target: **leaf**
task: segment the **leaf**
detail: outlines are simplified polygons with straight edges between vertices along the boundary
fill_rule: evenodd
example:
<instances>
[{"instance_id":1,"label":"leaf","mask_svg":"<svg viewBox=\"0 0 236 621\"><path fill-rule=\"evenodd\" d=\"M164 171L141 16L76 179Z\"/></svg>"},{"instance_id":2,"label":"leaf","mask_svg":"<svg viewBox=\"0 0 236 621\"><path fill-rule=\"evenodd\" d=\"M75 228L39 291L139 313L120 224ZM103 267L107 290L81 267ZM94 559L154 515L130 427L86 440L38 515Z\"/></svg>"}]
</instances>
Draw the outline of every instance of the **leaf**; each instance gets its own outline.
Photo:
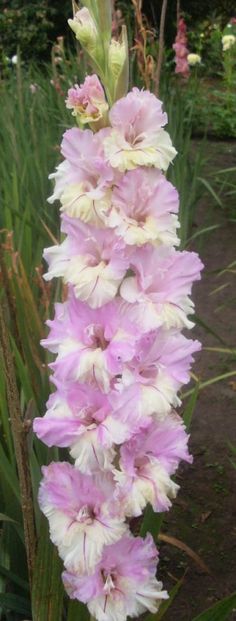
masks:
<instances>
[{"instance_id":1,"label":"leaf","mask_svg":"<svg viewBox=\"0 0 236 621\"><path fill-rule=\"evenodd\" d=\"M200 568L204 573L206 573L210 574L210 570L209 569L204 562L197 553L192 550L189 546L180 540L172 536L162 533L158 534L158 539L166 543L176 547L182 551L192 559Z\"/></svg>"},{"instance_id":2,"label":"leaf","mask_svg":"<svg viewBox=\"0 0 236 621\"><path fill-rule=\"evenodd\" d=\"M0 522L11 522L15 524L17 523L14 519L8 516L3 513L0 513Z\"/></svg>"},{"instance_id":3,"label":"leaf","mask_svg":"<svg viewBox=\"0 0 236 621\"><path fill-rule=\"evenodd\" d=\"M29 591L29 585L27 582L11 571L0 565L0 575L4 576L6 578L13 583L14 583L21 587L21 589L26 590L24 591Z\"/></svg>"},{"instance_id":4,"label":"leaf","mask_svg":"<svg viewBox=\"0 0 236 621\"><path fill-rule=\"evenodd\" d=\"M216 338L221 344L226 345L225 341L200 317L195 315L194 318L194 322L195 320L196 324L202 327L210 334Z\"/></svg>"},{"instance_id":5,"label":"leaf","mask_svg":"<svg viewBox=\"0 0 236 621\"><path fill-rule=\"evenodd\" d=\"M193 619L192 621L225 621L228 619L229 615L236 607L236 591L234 593L227 597L223 599Z\"/></svg>"},{"instance_id":6,"label":"leaf","mask_svg":"<svg viewBox=\"0 0 236 621\"><path fill-rule=\"evenodd\" d=\"M27 599L17 595L8 593L3 593L5 594L0 594L0 606L5 610L13 611L18 613L21 614L31 616L31 610L29 601Z\"/></svg>"},{"instance_id":7,"label":"leaf","mask_svg":"<svg viewBox=\"0 0 236 621\"><path fill-rule=\"evenodd\" d=\"M205 179L200 177L199 176L197 180L201 182L212 196L215 200L217 204L221 207L223 207L222 202L221 200L212 187L210 183Z\"/></svg>"},{"instance_id":8,"label":"leaf","mask_svg":"<svg viewBox=\"0 0 236 621\"><path fill-rule=\"evenodd\" d=\"M207 226L209 227L202 228L189 237L186 242L186 245L190 243L190 241L192 241L198 237L209 232L218 228L220 228L221 225L219 224L214 224L216 225Z\"/></svg>"},{"instance_id":9,"label":"leaf","mask_svg":"<svg viewBox=\"0 0 236 621\"><path fill-rule=\"evenodd\" d=\"M70 601L68 607L67 621L89 621L90 617L90 615L88 610L86 606L82 602L76 601Z\"/></svg>"},{"instance_id":10,"label":"leaf","mask_svg":"<svg viewBox=\"0 0 236 621\"><path fill-rule=\"evenodd\" d=\"M175 585L170 592L168 600L163 601L157 613L148 615L148 617L144 620L147 621L160 621L163 617L172 604L177 594L183 583L184 579L184 577L182 577Z\"/></svg>"},{"instance_id":11,"label":"leaf","mask_svg":"<svg viewBox=\"0 0 236 621\"><path fill-rule=\"evenodd\" d=\"M39 540L33 578L32 595L32 615L34 621L61 621L62 615L64 591L61 578L62 567L62 563L59 558L56 549L52 544L49 538L48 527L46 519L42 517L41 533Z\"/></svg>"},{"instance_id":12,"label":"leaf","mask_svg":"<svg viewBox=\"0 0 236 621\"><path fill-rule=\"evenodd\" d=\"M222 381L228 378L236 375L236 370L234 370L215 377L211 378L208 380L199 383L199 390L200 390L204 389L210 385L211 385L220 381ZM184 398L185 398L192 394L192 393L194 389L189 389L191 390L187 391L181 395L183 399Z\"/></svg>"},{"instance_id":13,"label":"leaf","mask_svg":"<svg viewBox=\"0 0 236 621\"><path fill-rule=\"evenodd\" d=\"M140 530L140 535L144 538L148 531L152 534L153 538L157 538L164 518L164 514L162 513L155 513L152 508L150 504L149 503L145 510L143 521Z\"/></svg>"},{"instance_id":14,"label":"leaf","mask_svg":"<svg viewBox=\"0 0 236 621\"><path fill-rule=\"evenodd\" d=\"M183 412L182 417L187 430L189 430L194 410L195 410L196 403L198 398L199 390L199 384L197 383L195 387Z\"/></svg>"}]
</instances>

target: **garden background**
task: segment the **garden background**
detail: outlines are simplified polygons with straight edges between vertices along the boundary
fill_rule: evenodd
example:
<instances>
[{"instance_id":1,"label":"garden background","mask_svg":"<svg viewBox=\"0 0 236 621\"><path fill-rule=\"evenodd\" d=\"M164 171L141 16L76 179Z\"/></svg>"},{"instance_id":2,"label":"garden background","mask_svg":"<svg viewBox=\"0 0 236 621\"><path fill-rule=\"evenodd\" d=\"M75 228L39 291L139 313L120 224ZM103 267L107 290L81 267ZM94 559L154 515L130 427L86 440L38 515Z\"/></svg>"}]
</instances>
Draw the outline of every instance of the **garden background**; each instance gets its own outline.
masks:
<instances>
[{"instance_id":1,"label":"garden background","mask_svg":"<svg viewBox=\"0 0 236 621\"><path fill-rule=\"evenodd\" d=\"M168 130L179 154L167 174L180 193L181 246L198 251L205 265L202 281L195 288L196 322L194 333L203 343L203 350L198 356L190 386L182 393L184 421L191 425L191 448L194 458L193 464L182 468L177 475L181 491L173 508L164 518L159 534L161 555L160 573L165 585L173 594L173 605L165 614L165 620L192 621L205 609L235 591L236 550L235 503L236 426L235 421L236 389L236 335L235 312L236 255L235 248L236 216L235 202L236 192L236 43L224 53L222 49L222 35L231 33L236 37L236 9L234 1L180 1L168 0L165 26L165 44L159 93L169 117ZM32 434L32 418L43 414L50 389L46 364L50 359L38 343L45 333L44 321L52 312L53 301L60 296L59 285L43 281L42 249L59 239L59 210L46 202L53 186L47 176L59 161L59 144L63 131L71 125L71 116L65 105L66 92L72 84L82 82L89 67L80 46L76 46L66 21L71 15L71 2L25 2L0 0L0 87L1 91L0 124L1 157L0 164L1 301L4 308L3 366L6 372L0 375L1 442L0 449L1 496L0 593L0 618L6 621L19 621L31 618L20 492L10 420L18 412L23 425L22 448L29 451L36 525L40 524L37 494L41 465L57 457L59 451L46 449ZM113 35L118 38L123 22L127 25L130 54L130 81L140 87L155 88L161 2L138 2L126 0L114 3ZM187 24L188 50L200 56L202 60L190 68L188 80L175 74L174 43L177 25L177 8ZM38 573L45 567L45 609L38 621L55 621L56 617L48 617L47 581L53 593L60 571L49 544L38 561ZM7 399L7 364L13 366L12 400ZM236 620L236 611L214 618ZM8 361L5 357L8 338L10 355Z\"/></svg>"}]
</instances>

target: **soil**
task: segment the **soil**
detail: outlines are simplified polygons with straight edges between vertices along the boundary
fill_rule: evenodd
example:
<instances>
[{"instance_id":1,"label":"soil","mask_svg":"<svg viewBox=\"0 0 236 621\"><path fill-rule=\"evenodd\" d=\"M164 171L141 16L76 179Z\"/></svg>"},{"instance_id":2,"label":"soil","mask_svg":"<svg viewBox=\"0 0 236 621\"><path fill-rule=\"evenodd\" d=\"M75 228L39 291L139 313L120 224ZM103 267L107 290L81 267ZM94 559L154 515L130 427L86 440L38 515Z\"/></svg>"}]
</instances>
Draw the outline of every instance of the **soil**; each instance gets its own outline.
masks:
<instances>
[{"instance_id":1,"label":"soil","mask_svg":"<svg viewBox=\"0 0 236 621\"><path fill-rule=\"evenodd\" d=\"M165 621L191 621L201 612L212 605L218 600L236 590L236 449L234 456L231 450L230 443L236 447L236 375L211 385L201 391L192 420L190 448L194 458L193 465L181 468L176 480L181 486L181 490L175 503L165 520L162 532L177 537L199 554L209 568L210 574L206 574L189 556L171 545L161 543L159 574L169 591L184 574L184 581L169 611L165 616ZM236 370L236 356L221 352L206 351L208 347L227 348L236 348L235 294L236 278L236 207L232 203L221 209L213 204L208 195L201 200L197 210L195 227L218 223L221 226L202 238L201 246L197 248L205 265L205 269L201 283L196 285L195 290L196 314L217 334L218 338L198 325L194 330L195 336L203 342L203 349L196 362L194 371L202 381ZM209 143L210 157L207 168L220 169L235 166L236 143ZM215 272L232 264L235 260L235 266L221 274ZM229 618L230 621L236 621L236 608Z\"/></svg>"}]
</instances>

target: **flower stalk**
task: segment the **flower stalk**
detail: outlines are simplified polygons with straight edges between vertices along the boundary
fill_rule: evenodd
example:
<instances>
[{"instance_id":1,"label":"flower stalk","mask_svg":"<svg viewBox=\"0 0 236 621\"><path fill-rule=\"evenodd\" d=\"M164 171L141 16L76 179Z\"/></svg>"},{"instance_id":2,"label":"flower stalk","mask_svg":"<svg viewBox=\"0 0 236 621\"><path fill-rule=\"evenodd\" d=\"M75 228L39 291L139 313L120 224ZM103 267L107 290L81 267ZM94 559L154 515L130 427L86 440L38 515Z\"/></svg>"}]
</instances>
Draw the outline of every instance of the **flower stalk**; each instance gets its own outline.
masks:
<instances>
[{"instance_id":1,"label":"flower stalk","mask_svg":"<svg viewBox=\"0 0 236 621\"><path fill-rule=\"evenodd\" d=\"M126 621L126 617L136 617L148 610L154 614L168 595L156 577L158 553L153 539L149 532L144 539L130 529L133 522L141 517L148 503L156 513L168 510L178 491L178 486L172 478L181 460L192 462L188 450L188 436L182 421L174 409L180 404L178 391L189 379L192 354L200 349L200 344L185 337L181 330L192 327L193 304L190 298L192 283L199 279L202 265L196 253L178 251L178 193L164 174L177 153L165 128L168 119L160 101L151 92L134 88L126 95L128 62L126 32L122 33L120 42L109 40L110 16L106 23L101 3L90 0L69 20L70 26L104 79L102 86L97 75L86 76L85 82L70 89L66 103L79 126L65 131L61 147L63 160L51 177L55 179L54 191L48 202L60 199L62 243L45 249L44 257L48 265L46 280L61 276L68 289L67 301L55 305L55 318L47 322L50 331L41 344L56 356L51 368L55 390L48 400L46 416L34 419L34 431L46 445L68 448L73 462L52 463L42 469L43 475L39 492L39 504L49 523L51 537L64 563L63 582L68 595L87 604L90 614L99 621ZM87 124L91 129L82 129Z\"/></svg>"}]
</instances>

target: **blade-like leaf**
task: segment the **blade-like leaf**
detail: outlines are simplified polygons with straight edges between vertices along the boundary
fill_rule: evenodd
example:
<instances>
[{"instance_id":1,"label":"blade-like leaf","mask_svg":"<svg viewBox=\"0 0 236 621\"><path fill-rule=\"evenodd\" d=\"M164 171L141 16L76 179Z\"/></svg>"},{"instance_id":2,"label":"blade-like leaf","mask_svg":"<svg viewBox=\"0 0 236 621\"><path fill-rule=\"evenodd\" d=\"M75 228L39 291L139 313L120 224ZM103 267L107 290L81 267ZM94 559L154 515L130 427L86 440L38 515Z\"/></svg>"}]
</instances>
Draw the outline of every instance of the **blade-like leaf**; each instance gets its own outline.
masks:
<instances>
[{"instance_id":1,"label":"blade-like leaf","mask_svg":"<svg viewBox=\"0 0 236 621\"><path fill-rule=\"evenodd\" d=\"M64 591L61 579L62 563L59 558L56 549L52 544L49 538L47 521L42 517L42 524L37 553L33 578L32 599L32 615L34 621L61 621L62 615Z\"/></svg>"},{"instance_id":2,"label":"blade-like leaf","mask_svg":"<svg viewBox=\"0 0 236 621\"><path fill-rule=\"evenodd\" d=\"M202 228L189 237L187 241L186 240L186 244L188 244L195 239L200 236L218 228L222 225L219 224L215 224L210 226Z\"/></svg>"},{"instance_id":3,"label":"blade-like leaf","mask_svg":"<svg viewBox=\"0 0 236 621\"><path fill-rule=\"evenodd\" d=\"M5 610L14 611L20 614L31 616L31 610L29 601L27 599L20 596L8 593L3 593L5 594L0 594L0 605L4 611Z\"/></svg>"},{"instance_id":4,"label":"blade-like leaf","mask_svg":"<svg viewBox=\"0 0 236 621\"><path fill-rule=\"evenodd\" d=\"M225 621L229 618L229 614L236 608L236 592L227 597L222 600L193 619L192 621Z\"/></svg>"},{"instance_id":5,"label":"blade-like leaf","mask_svg":"<svg viewBox=\"0 0 236 621\"><path fill-rule=\"evenodd\" d=\"M164 518L164 514L162 513L155 513L152 508L150 504L149 503L145 510L144 516L141 528L140 529L140 535L144 538L148 531L152 534L153 538L156 538L159 534L162 523Z\"/></svg>"},{"instance_id":6,"label":"blade-like leaf","mask_svg":"<svg viewBox=\"0 0 236 621\"><path fill-rule=\"evenodd\" d=\"M216 338L221 344L226 345L225 341L205 322L202 318L196 315L194 317L194 322L195 320L196 324L202 327L210 334Z\"/></svg>"},{"instance_id":7,"label":"blade-like leaf","mask_svg":"<svg viewBox=\"0 0 236 621\"><path fill-rule=\"evenodd\" d=\"M218 194L216 194L216 193L209 182L205 179L200 177L198 177L198 181L204 185L205 187L215 200L217 204L221 207L223 207L222 202Z\"/></svg>"},{"instance_id":8,"label":"blade-like leaf","mask_svg":"<svg viewBox=\"0 0 236 621\"><path fill-rule=\"evenodd\" d=\"M192 418L195 408L199 392L199 384L197 383L192 394L191 395L185 408L182 415L185 426L188 431L190 428Z\"/></svg>"},{"instance_id":9,"label":"blade-like leaf","mask_svg":"<svg viewBox=\"0 0 236 621\"><path fill-rule=\"evenodd\" d=\"M27 582L11 571L0 565L0 575L8 579L8 581L17 585L22 589L28 592L29 590L29 585Z\"/></svg>"},{"instance_id":10,"label":"blade-like leaf","mask_svg":"<svg viewBox=\"0 0 236 621\"><path fill-rule=\"evenodd\" d=\"M82 602L76 601L70 601L68 608L67 621L89 621L90 617L90 616L89 612L87 608Z\"/></svg>"}]
</instances>

